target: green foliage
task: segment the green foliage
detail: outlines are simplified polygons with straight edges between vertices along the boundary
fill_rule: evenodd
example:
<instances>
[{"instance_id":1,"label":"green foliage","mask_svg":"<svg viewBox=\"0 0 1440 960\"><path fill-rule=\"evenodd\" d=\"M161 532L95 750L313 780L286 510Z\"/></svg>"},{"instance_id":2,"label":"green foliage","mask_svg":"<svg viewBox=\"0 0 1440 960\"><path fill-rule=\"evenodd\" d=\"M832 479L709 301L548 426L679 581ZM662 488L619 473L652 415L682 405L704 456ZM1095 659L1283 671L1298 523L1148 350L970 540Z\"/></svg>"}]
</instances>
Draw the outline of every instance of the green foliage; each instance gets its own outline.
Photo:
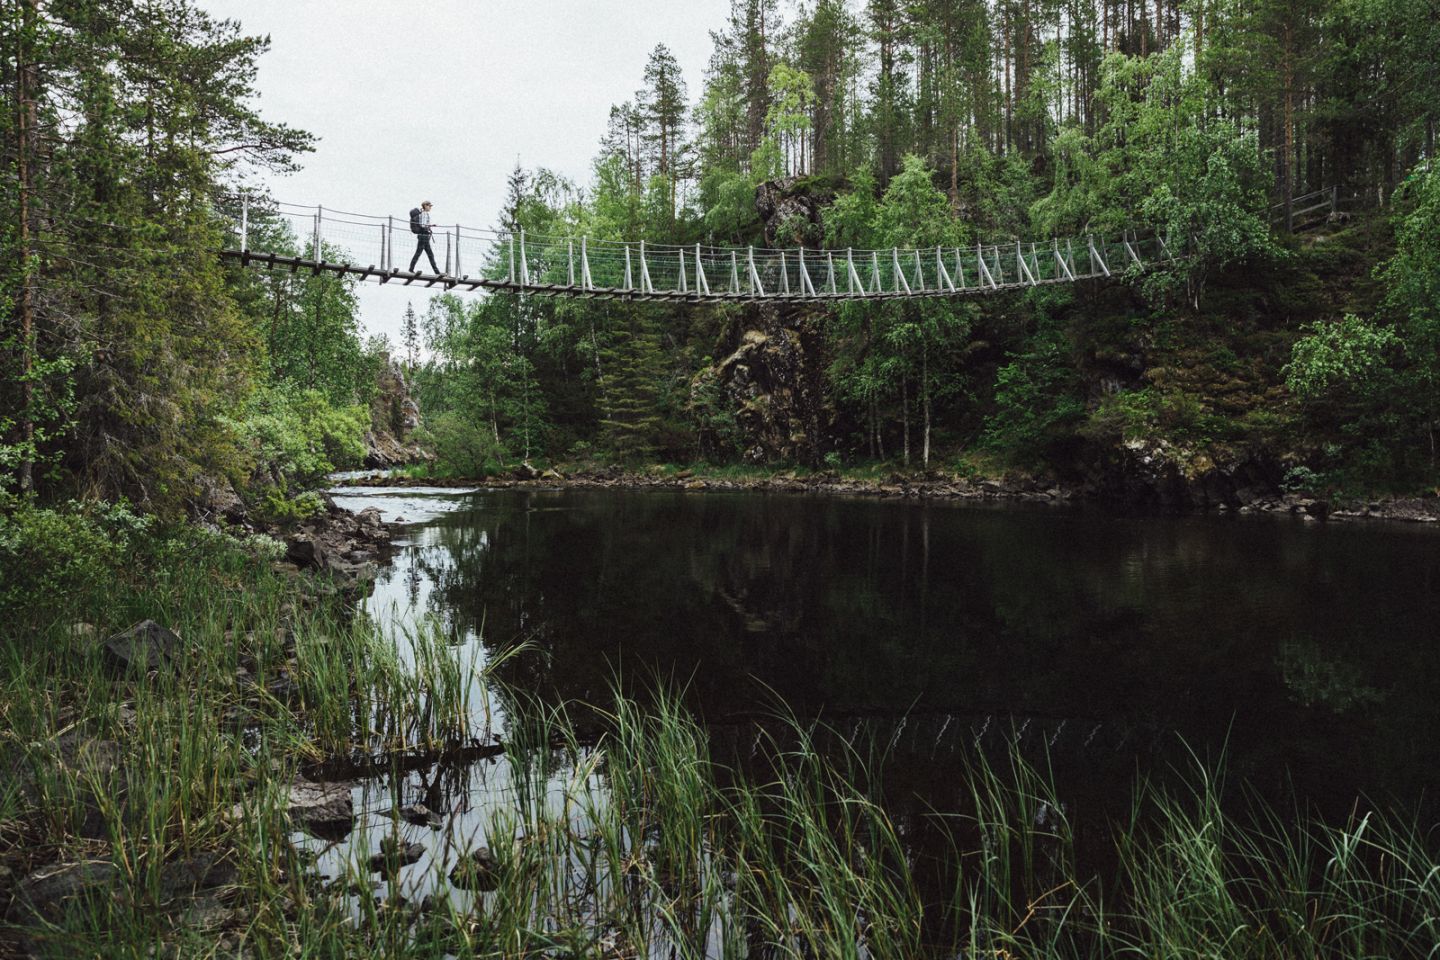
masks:
<instances>
[{"instance_id":1,"label":"green foliage","mask_svg":"<svg viewBox=\"0 0 1440 960\"><path fill-rule=\"evenodd\" d=\"M1376 325L1353 315L1346 315L1342 320L1315 324L1294 345L1290 364L1286 367L1287 385L1296 396L1309 403L1363 401L1384 396L1392 386L1391 360L1400 340L1393 329Z\"/></svg>"},{"instance_id":2,"label":"green foliage","mask_svg":"<svg viewBox=\"0 0 1440 960\"><path fill-rule=\"evenodd\" d=\"M110 582L120 568L132 558L137 540L153 527L154 519L137 513L124 503L72 502L58 509L46 509L24 501L0 509L0 569L6 573L0 580L0 616L11 622L17 617L43 611L52 616L67 608L88 609L90 601L112 589Z\"/></svg>"},{"instance_id":3,"label":"green foliage","mask_svg":"<svg viewBox=\"0 0 1440 960\"><path fill-rule=\"evenodd\" d=\"M269 523L288 525L316 517L325 512L325 505L319 494L313 491L305 491L294 497L287 496L281 488L270 488L265 490L256 511L259 517Z\"/></svg>"},{"instance_id":4,"label":"green foliage","mask_svg":"<svg viewBox=\"0 0 1440 960\"><path fill-rule=\"evenodd\" d=\"M1147 57L1109 56L1095 98L1104 108L1105 121L1092 140L1077 129L1067 130L1052 143L1051 154L1055 172L1051 193L1031 209L1041 231L1116 233L1140 224L1151 224L1183 260L1145 275L1147 287L1158 295L1184 289L1196 310L1211 272L1234 262L1277 257L1266 214L1271 182L1255 137L1215 113L1219 95L1204 74L1189 69L1181 45Z\"/></svg>"},{"instance_id":5,"label":"green foliage","mask_svg":"<svg viewBox=\"0 0 1440 960\"><path fill-rule=\"evenodd\" d=\"M754 191L772 176L849 185L823 217L827 244L841 247L946 246L1150 226L1183 256L1124 278L1164 311L1149 319L1214 325L1210 339L1239 358L1223 366L1230 396L1258 397L1275 388L1284 354L1309 437L1294 438L1288 411L1218 405L1193 383L1150 383L1149 370L1177 366L1165 346L1110 318L1133 307L1118 290L1068 300L1037 292L986 303L907 300L815 311L813 347L828 371L814 389L874 458L929 449L1013 436L1026 457L1075 418L1053 376L1026 374L1038 324L1070 325L1070 377L1118 359L1125 396L1100 405L1092 437L1170 423L1181 435L1321 439L1374 463L1386 445L1406 453L1409 476L1437 445L1440 404L1435 172L1423 164L1396 190L1403 167L1435 154L1438 23L1422 0L1300 0L1294 3L1172 4L1165 16L1140 6L976 3L736 0L720 30L693 110L674 54L657 45L637 74L637 95L614 107L588 186L516 167L500 220L531 235L690 244L765 244ZM326 421L373 399L379 352L362 346L353 280L220 266L210 254L221 241L214 203L252 181L253 168L290 169L312 140L255 112L255 69L268 43L203 13L193 0L140 7L120 0L85 0L27 19L18 3L0 21L0 40L14 61L42 60L26 190L34 236L25 251L19 237L18 165L0 200L0 490L35 468L44 496L119 495L174 513L202 473L248 474L251 460L283 464L259 480L289 495L321 466L352 458L351 445L283 439L354 433ZM487 436L485 459L555 453L579 441L628 459L693 454L697 436L718 451L741 446L738 411L693 388L703 358L736 341L734 310L647 307L644 316L596 304L497 296L462 308L444 300L425 317L429 363L420 364L418 317L407 324L402 344L428 416L451 412ZM1399 252L1381 279L1386 302L1330 281L1328 262L1359 274L1376 254L1368 247L1329 257L1318 243L1299 257L1314 275L1271 287L1256 266L1282 262L1269 222L1286 194L1335 184L1394 202ZM1397 340L1362 363L1360 331L1328 328L1347 309ZM817 242L809 213L767 227L773 243ZM30 337L15 322L26 279L40 294ZM20 113L0 113L0 147L18 159ZM326 405L285 400L277 414L273 392L321 391ZM493 276L508 270L502 255L478 267ZM264 238L283 253L295 238Z\"/></svg>"},{"instance_id":6,"label":"green foliage","mask_svg":"<svg viewBox=\"0 0 1440 960\"><path fill-rule=\"evenodd\" d=\"M1037 336L1023 353L998 370L995 388L995 411L986 421L983 442L990 449L1005 452L1024 462L1040 462L1052 452L1054 445L1067 442L1085 415L1085 406L1080 393L1080 382L1071 363L1067 346L1057 332L1047 331Z\"/></svg>"},{"instance_id":7,"label":"green foliage","mask_svg":"<svg viewBox=\"0 0 1440 960\"><path fill-rule=\"evenodd\" d=\"M1397 251L1381 272L1381 277L1389 292L1383 306L1387 316L1394 319L1404 344L1407 393L1429 421L1432 448L1440 414L1440 172L1432 159L1418 167L1405 185L1401 198L1402 211L1397 228Z\"/></svg>"},{"instance_id":8,"label":"green foliage","mask_svg":"<svg viewBox=\"0 0 1440 960\"><path fill-rule=\"evenodd\" d=\"M511 454L502 443L496 440L487 423L474 421L458 411L446 411L431 418L427 426L427 438L441 471L468 478L479 478L501 472L511 458Z\"/></svg>"},{"instance_id":9,"label":"green foliage","mask_svg":"<svg viewBox=\"0 0 1440 960\"><path fill-rule=\"evenodd\" d=\"M734 171L716 170L707 174L701 181L700 193L705 225L710 234L719 239L738 244L754 239L759 234L760 220L755 208L755 190L758 182L750 174Z\"/></svg>"},{"instance_id":10,"label":"green foliage","mask_svg":"<svg viewBox=\"0 0 1440 960\"><path fill-rule=\"evenodd\" d=\"M243 35L235 23L217 20L186 0L141 8L110 0L46 7L43 18L22 22L22 5L10 5L0 26L6 50L15 49L16 30L25 35L24 53L46 61L32 93L36 106L24 181L6 179L4 221L14 223L19 190L27 195L36 260L16 262L6 242L5 281L24 274L37 289L30 343L16 341L9 320L0 342L6 366L1 409L15 410L15 373L29 365L33 394L18 416L45 428L23 460L48 459L64 467L44 478L47 491L123 494L166 511L177 511L198 472L227 468L234 457L219 420L242 399L254 372L257 340L225 286L225 271L213 255L221 240L211 204L247 163L286 169L311 138L260 117L252 106L255 65L269 41ZM14 157L21 147L8 114L2 133L6 157Z\"/></svg>"},{"instance_id":11,"label":"green foliage","mask_svg":"<svg viewBox=\"0 0 1440 960\"><path fill-rule=\"evenodd\" d=\"M643 306L624 305L614 311L606 342L599 352L604 371L601 383L601 403L600 436L607 450L621 462L639 462L653 459L661 451L665 409L661 409L662 389L666 386L658 323L655 312Z\"/></svg>"},{"instance_id":12,"label":"green foliage","mask_svg":"<svg viewBox=\"0 0 1440 960\"><path fill-rule=\"evenodd\" d=\"M911 398L918 400L921 460L929 464L934 401L958 391L953 365L976 317L974 306L937 299L889 303L859 302L842 305L828 330L834 358L829 372L838 394L857 408L867 427L867 442L873 453L880 454L885 428L881 407L899 397L902 453L907 463L911 455ZM951 216L949 199L934 185L934 173L920 157L903 157L901 168L877 201L874 180L864 173L857 177L850 192L840 195L825 216L830 245L926 249L968 244L969 232Z\"/></svg>"},{"instance_id":13,"label":"green foliage","mask_svg":"<svg viewBox=\"0 0 1440 960\"><path fill-rule=\"evenodd\" d=\"M1397 217L1397 253L1377 273L1387 292L1376 320L1347 315L1342 320L1315 324L1295 344L1286 370L1287 386L1302 402L1309 422L1319 434L1338 439L1351 472L1363 480L1423 478L1432 484L1440 475L1440 306L1440 253L1440 175L1423 167L1414 173L1404 191L1405 206ZM1347 464L1336 462L1329 465L1343 473Z\"/></svg>"},{"instance_id":14,"label":"green foliage","mask_svg":"<svg viewBox=\"0 0 1440 960\"><path fill-rule=\"evenodd\" d=\"M428 397L435 412L453 412L475 432L483 427L490 437L481 456L471 439L452 429L448 434L455 442L446 445L461 459L450 465L460 470L460 464L479 465L485 458L504 457L506 451L527 458L543 448L549 425L546 415L546 398L537 381L533 357L545 341L544 317L508 295L466 302L450 295L432 300L422 323L435 359L420 376L434 385Z\"/></svg>"},{"instance_id":15,"label":"green foliage","mask_svg":"<svg viewBox=\"0 0 1440 960\"><path fill-rule=\"evenodd\" d=\"M745 436L739 425L737 413L728 403L708 356L701 364L701 370L692 382L687 412L697 431L701 454L708 460L719 463L727 463L738 459L744 452Z\"/></svg>"},{"instance_id":16,"label":"green foliage","mask_svg":"<svg viewBox=\"0 0 1440 960\"><path fill-rule=\"evenodd\" d=\"M1200 396L1181 390L1148 386L1137 390L1123 391L1105 398L1090 415L1082 430L1083 434L1093 439L1108 441L1166 441L1193 450L1221 440L1234 439L1238 430L1237 423L1209 411Z\"/></svg>"},{"instance_id":17,"label":"green foliage","mask_svg":"<svg viewBox=\"0 0 1440 960\"><path fill-rule=\"evenodd\" d=\"M323 391L283 385L257 390L249 399L240 417L227 421L250 463L260 489L273 485L282 498L291 489L303 490L335 470L358 466L366 453L364 437L370 426L369 409L361 406L333 407Z\"/></svg>"}]
</instances>

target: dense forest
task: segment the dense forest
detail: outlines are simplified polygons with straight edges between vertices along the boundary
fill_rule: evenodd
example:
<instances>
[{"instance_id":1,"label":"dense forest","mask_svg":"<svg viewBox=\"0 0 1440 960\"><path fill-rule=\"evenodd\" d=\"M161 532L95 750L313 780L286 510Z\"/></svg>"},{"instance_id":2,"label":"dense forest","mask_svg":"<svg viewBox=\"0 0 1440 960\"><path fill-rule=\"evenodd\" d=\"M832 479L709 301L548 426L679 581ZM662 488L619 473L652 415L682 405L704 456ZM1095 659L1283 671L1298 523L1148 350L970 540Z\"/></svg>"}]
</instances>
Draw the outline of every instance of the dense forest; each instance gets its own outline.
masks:
<instances>
[{"instance_id":1,"label":"dense forest","mask_svg":"<svg viewBox=\"0 0 1440 960\"><path fill-rule=\"evenodd\" d=\"M294 496L332 467L359 460L378 369L395 353L418 387L441 470L473 476L522 459L774 463L836 468L867 463L1122 483L1137 455L1191 479L1219 471L1298 486L1414 490L1436 482L1440 390L1440 174L1434 170L1440 24L1428 0L867 0L735 0L697 92L663 43L638 70L639 92L613 109L588 184L541 169L515 169L500 226L617 239L885 247L1110 232L1141 224L1191 239L1189 258L1125 278L984 299L772 308L571 302L505 295L437 298L405 317L403 344L363 343L353 286L339 277L251 274L214 258L234 196L255 191L256 171L292 168L313 139L254 111L256 64L267 43L183 0L23 0L4 12L5 157L0 492L127 499L159 512L182 513L218 482L279 517L299 510ZM1293 222L1293 198L1324 191L1323 222Z\"/></svg>"},{"instance_id":2,"label":"dense forest","mask_svg":"<svg viewBox=\"0 0 1440 960\"><path fill-rule=\"evenodd\" d=\"M362 345L354 291L329 277L264 277L224 268L215 256L222 234L216 206L262 169L289 169L312 145L311 135L260 118L252 105L257 62L269 42L243 34L238 24L214 20L190 1L27 3L7 4L0 26L7 108L0 120L5 158L0 296L6 323L0 341L0 496L34 491L50 501L78 497L128 500L146 509L173 516L198 509L215 486L234 483L263 514L284 517L296 509L296 497L338 464L359 460L381 354Z\"/></svg>"},{"instance_id":3,"label":"dense forest","mask_svg":"<svg viewBox=\"0 0 1440 960\"><path fill-rule=\"evenodd\" d=\"M356 280L312 269L262 271L222 258L238 213L271 209L266 184L319 148L314 136L258 111L265 39L205 12L205 0L4 0L0 19L0 957L578 957L582 956L1433 957L1440 906L1433 793L1437 679L1435 542L1377 525L1352 537L1298 522L1343 514L1440 519L1440 0L732 0L698 91L664 44L635 66L636 95L613 108L586 177L516 165L495 227L536 237L819 248L961 246L1135 230L1176 239L1181 254L1079 282L951 298L687 305L421 291L401 317L364 317ZM1294 512L1295 525L911 506L897 495L1143 503ZM399 461L411 475L356 482L428 487L506 474L480 490L322 491L338 468ZM301 249L275 218L255 219L268 251ZM809 490L810 496L689 494L720 485ZM339 44L356 5L328 3ZM664 485L668 494L551 489ZM540 25L554 4L513 4Z\"/></svg>"},{"instance_id":4,"label":"dense forest","mask_svg":"<svg viewBox=\"0 0 1440 960\"><path fill-rule=\"evenodd\" d=\"M1193 240L1190 260L1116 283L970 302L855 303L838 309L699 309L441 298L423 316L429 359L418 372L442 458L464 473L533 453L638 459L792 461L813 466L876 462L982 471L1020 470L1126 488L1136 450L1182 479L1221 473L1299 487L1416 486L1434 482L1436 413L1435 210L1436 23L1423 2L926 2L821 0L793 7L766 0L735 0L697 96L686 89L672 54L657 45L633 101L615 106L588 185L516 170L501 226L530 232L673 242L899 247L1121 231L1140 222ZM1292 200L1319 192L1330 199L1324 223L1294 222Z\"/></svg>"}]
</instances>

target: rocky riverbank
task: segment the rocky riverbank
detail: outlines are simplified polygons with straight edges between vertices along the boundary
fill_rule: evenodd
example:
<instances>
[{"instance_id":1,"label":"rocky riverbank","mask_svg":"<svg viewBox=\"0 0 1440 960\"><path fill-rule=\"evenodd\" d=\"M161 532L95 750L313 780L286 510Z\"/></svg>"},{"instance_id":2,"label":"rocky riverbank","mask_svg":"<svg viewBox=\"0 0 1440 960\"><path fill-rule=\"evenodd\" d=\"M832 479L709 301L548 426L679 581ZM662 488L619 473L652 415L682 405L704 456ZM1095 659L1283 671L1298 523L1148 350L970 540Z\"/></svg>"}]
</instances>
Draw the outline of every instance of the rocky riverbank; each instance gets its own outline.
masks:
<instances>
[{"instance_id":1,"label":"rocky riverbank","mask_svg":"<svg viewBox=\"0 0 1440 960\"><path fill-rule=\"evenodd\" d=\"M360 668L345 652L344 623L391 555L394 530L374 507L352 513L327 500L324 512L288 528L233 524L231 528L282 542L284 553L236 582L222 577L205 599L169 605L163 623L147 618L118 631L101 618L62 626L46 646L65 649L64 668L78 675L47 690L60 709L52 736L30 735L0 751L0 781L9 787L10 816L0 807L0 956L49 956L47 929L91 910L125 914L139 894L119 862L143 852L164 860L147 868L145 893L177 933L157 956L185 956L183 931L205 931L230 955L243 955L241 930L254 914L244 878L255 873L253 845L242 829L249 818L270 816L272 801L264 798L268 777L312 765L319 739L313 720L316 659L330 656L337 671ZM299 775L279 786L274 815L290 829L340 829L351 801L349 784L318 783ZM143 809L165 803L166 791L183 788L202 798L186 814L206 824L204 838L173 854L138 827ZM176 734L173 714L191 696L194 714ZM168 737L205 745L186 751L153 748ZM186 766L191 755L212 755L202 770ZM229 609L217 623L206 610ZM220 810L203 811L204 803L224 801Z\"/></svg>"},{"instance_id":2,"label":"rocky riverbank","mask_svg":"<svg viewBox=\"0 0 1440 960\"><path fill-rule=\"evenodd\" d=\"M295 526L267 531L285 544L285 559L276 563L277 569L296 577L307 571L328 575L332 586L352 597L361 595L375 578L380 566L390 560L395 525L384 523L379 508L371 507L354 513L339 507L329 498L325 496L326 512Z\"/></svg>"},{"instance_id":3,"label":"rocky riverbank","mask_svg":"<svg viewBox=\"0 0 1440 960\"><path fill-rule=\"evenodd\" d=\"M397 477L381 474L351 478L342 485L358 487L405 487L577 489L647 489L692 491L746 491L833 496L988 502L1053 503L1097 502L1125 506L1124 502L1100 495L1093 488L1064 485L1032 478L1010 479L973 479L941 474L894 474L882 479L847 477L835 471L807 473L788 471L737 477L692 470L670 472L625 470L617 467L578 470L538 469L525 464L508 474L472 480ZM1232 498L1208 506L1138 503L1130 506L1161 507L1174 511L1206 511L1240 514L1289 514L1311 522L1377 519L1427 523L1440 521L1440 496L1388 496L1369 499L1327 498L1270 490L1246 488Z\"/></svg>"}]
</instances>

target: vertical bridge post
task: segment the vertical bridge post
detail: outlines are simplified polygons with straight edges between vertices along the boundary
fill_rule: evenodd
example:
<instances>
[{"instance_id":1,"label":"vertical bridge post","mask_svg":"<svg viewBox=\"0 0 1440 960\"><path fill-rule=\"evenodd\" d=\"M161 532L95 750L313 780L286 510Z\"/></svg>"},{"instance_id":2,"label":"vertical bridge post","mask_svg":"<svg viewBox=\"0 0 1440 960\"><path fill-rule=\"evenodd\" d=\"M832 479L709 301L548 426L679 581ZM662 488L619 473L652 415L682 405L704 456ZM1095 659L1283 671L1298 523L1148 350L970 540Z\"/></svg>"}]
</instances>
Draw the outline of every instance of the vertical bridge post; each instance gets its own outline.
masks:
<instances>
[{"instance_id":1,"label":"vertical bridge post","mask_svg":"<svg viewBox=\"0 0 1440 960\"><path fill-rule=\"evenodd\" d=\"M906 295L910 295L912 291L907 278L903 274L898 254L898 247L892 247L892 266L894 271L895 291L897 294L902 292Z\"/></svg>"},{"instance_id":2,"label":"vertical bridge post","mask_svg":"<svg viewBox=\"0 0 1440 960\"><path fill-rule=\"evenodd\" d=\"M654 289L648 269L648 263L646 255L646 242L641 240L639 246L640 263L641 273L641 291L644 293L653 293Z\"/></svg>"},{"instance_id":3,"label":"vertical bridge post","mask_svg":"<svg viewBox=\"0 0 1440 960\"><path fill-rule=\"evenodd\" d=\"M312 261L316 263L321 262L321 234L323 214L323 207L317 205L314 223L313 242Z\"/></svg>"},{"instance_id":4,"label":"vertical bridge post","mask_svg":"<svg viewBox=\"0 0 1440 960\"><path fill-rule=\"evenodd\" d=\"M708 283L708 279L705 274L703 268L701 244L697 243L695 247L695 268L697 293L701 293L707 297L712 293Z\"/></svg>"},{"instance_id":5,"label":"vertical bridge post","mask_svg":"<svg viewBox=\"0 0 1440 960\"><path fill-rule=\"evenodd\" d=\"M762 297L766 296L754 259L754 248L751 246L747 248L747 269L752 295Z\"/></svg>"}]
</instances>

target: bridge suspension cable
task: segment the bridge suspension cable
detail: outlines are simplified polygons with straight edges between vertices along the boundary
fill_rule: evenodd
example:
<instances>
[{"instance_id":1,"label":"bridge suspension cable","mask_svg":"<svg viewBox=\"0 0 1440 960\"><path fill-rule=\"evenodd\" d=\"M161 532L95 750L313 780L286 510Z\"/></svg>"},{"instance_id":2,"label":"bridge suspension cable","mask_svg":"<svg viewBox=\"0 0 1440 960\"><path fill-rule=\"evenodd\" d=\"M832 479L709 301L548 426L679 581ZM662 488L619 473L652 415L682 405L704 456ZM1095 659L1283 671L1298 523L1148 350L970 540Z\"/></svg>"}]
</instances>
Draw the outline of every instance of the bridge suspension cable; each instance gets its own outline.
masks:
<instances>
[{"instance_id":1,"label":"bridge suspension cable","mask_svg":"<svg viewBox=\"0 0 1440 960\"><path fill-rule=\"evenodd\" d=\"M247 264L348 275L374 281L581 298L688 302L759 301L805 302L965 296L1104 277L1172 257L1171 248L1160 235L1127 231L1117 238L1087 236L926 248L836 249L670 245L466 227L458 224L432 225L431 245L439 270L425 273L426 260L411 261L416 245L407 217L367 215L312 206L240 198L226 205L225 216L234 224L221 255Z\"/></svg>"}]
</instances>

